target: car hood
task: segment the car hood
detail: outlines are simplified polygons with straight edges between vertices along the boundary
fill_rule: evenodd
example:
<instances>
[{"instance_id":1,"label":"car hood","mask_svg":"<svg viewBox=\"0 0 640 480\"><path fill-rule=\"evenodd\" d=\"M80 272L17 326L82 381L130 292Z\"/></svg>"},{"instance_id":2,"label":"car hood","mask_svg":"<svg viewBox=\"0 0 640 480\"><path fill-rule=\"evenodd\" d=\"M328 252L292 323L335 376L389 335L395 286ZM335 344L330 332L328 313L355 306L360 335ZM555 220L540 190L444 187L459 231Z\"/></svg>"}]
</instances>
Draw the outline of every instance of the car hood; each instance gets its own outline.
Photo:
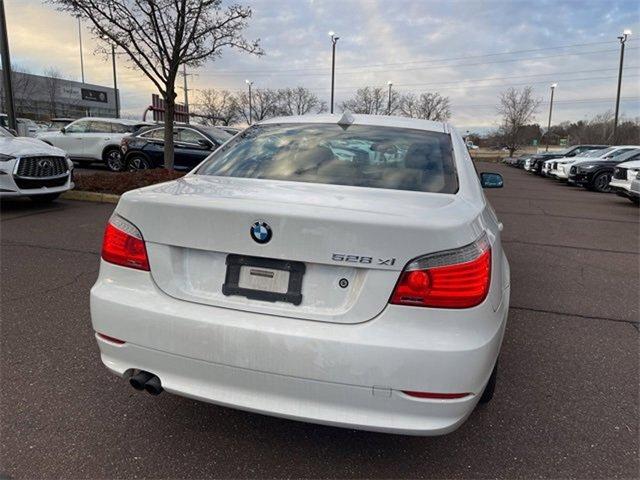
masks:
<instances>
[{"instance_id":1,"label":"car hood","mask_svg":"<svg viewBox=\"0 0 640 480\"><path fill-rule=\"evenodd\" d=\"M20 137L0 137L0 153L13 156L42 155L65 156L66 152L58 148L51 146L36 138Z\"/></svg>"},{"instance_id":2,"label":"car hood","mask_svg":"<svg viewBox=\"0 0 640 480\"><path fill-rule=\"evenodd\" d=\"M605 165L615 165L616 163L615 161L602 159L597 159L595 160L588 160L576 161L573 165L581 167L587 167Z\"/></svg>"},{"instance_id":3,"label":"car hood","mask_svg":"<svg viewBox=\"0 0 640 480\"><path fill-rule=\"evenodd\" d=\"M636 161L624 162L617 165L617 166L621 168L630 169L636 169L640 168L640 160L634 160Z\"/></svg>"},{"instance_id":4,"label":"car hood","mask_svg":"<svg viewBox=\"0 0 640 480\"><path fill-rule=\"evenodd\" d=\"M584 157L577 156L573 157L561 157L555 160L559 163L567 164L570 163L575 163L584 161L588 161L592 160L588 157Z\"/></svg>"}]
</instances>

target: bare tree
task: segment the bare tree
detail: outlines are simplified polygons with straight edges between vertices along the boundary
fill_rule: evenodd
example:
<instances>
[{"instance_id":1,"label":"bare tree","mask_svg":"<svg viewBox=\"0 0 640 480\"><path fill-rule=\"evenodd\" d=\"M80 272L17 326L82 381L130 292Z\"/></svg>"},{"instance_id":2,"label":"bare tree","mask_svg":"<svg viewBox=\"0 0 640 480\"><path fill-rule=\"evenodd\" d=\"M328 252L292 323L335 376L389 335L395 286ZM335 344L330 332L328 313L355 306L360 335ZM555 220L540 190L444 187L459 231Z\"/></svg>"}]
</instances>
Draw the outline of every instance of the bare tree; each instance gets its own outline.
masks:
<instances>
[{"instance_id":1,"label":"bare tree","mask_svg":"<svg viewBox=\"0 0 640 480\"><path fill-rule=\"evenodd\" d=\"M240 117L237 98L233 93L227 90L205 89L199 93L196 104L198 107L198 113L206 118L203 121L208 124L215 125L230 125L237 122Z\"/></svg>"},{"instance_id":2,"label":"bare tree","mask_svg":"<svg viewBox=\"0 0 640 480\"><path fill-rule=\"evenodd\" d=\"M357 90L355 96L341 103L340 106L341 110L360 114L383 115L387 113L388 94L386 89L381 87L365 87Z\"/></svg>"},{"instance_id":3,"label":"bare tree","mask_svg":"<svg viewBox=\"0 0 640 480\"><path fill-rule=\"evenodd\" d=\"M296 115L304 115L312 112L317 113L321 113L327 110L326 102L320 100L316 94L312 93L309 89L300 86L295 88L287 88L279 90L279 114L291 116Z\"/></svg>"},{"instance_id":4,"label":"bare tree","mask_svg":"<svg viewBox=\"0 0 640 480\"><path fill-rule=\"evenodd\" d=\"M251 118L253 122L280 115L280 95L279 91L272 89L252 89L251 106ZM249 124L249 97L247 92L242 92L237 97L239 115Z\"/></svg>"},{"instance_id":5,"label":"bare tree","mask_svg":"<svg viewBox=\"0 0 640 480\"><path fill-rule=\"evenodd\" d=\"M32 99L36 96L37 84L35 77L31 75L29 70L19 65L12 65L11 79L13 89L15 109L17 116L25 116L29 111L33 110L34 103ZM5 105L4 85L0 81L0 104Z\"/></svg>"},{"instance_id":6,"label":"bare tree","mask_svg":"<svg viewBox=\"0 0 640 480\"><path fill-rule=\"evenodd\" d=\"M58 116L58 105L59 101L62 75L59 69L54 67L50 67L44 71L46 95L48 99L49 107L49 114L50 118L54 118Z\"/></svg>"},{"instance_id":7,"label":"bare tree","mask_svg":"<svg viewBox=\"0 0 640 480\"><path fill-rule=\"evenodd\" d=\"M528 124L533 118L540 104L540 100L533 98L532 87L528 86L521 90L510 88L500 94L499 103L497 109L498 113L502 115L502 123L499 130L505 144L509 150L510 156L519 148L522 142L521 135L524 126Z\"/></svg>"},{"instance_id":8,"label":"bare tree","mask_svg":"<svg viewBox=\"0 0 640 480\"><path fill-rule=\"evenodd\" d=\"M400 113L404 116L415 118L438 121L445 121L449 119L451 115L450 101L448 97L443 96L438 93L430 93L426 92L419 95L412 93L403 94L399 102L399 107Z\"/></svg>"},{"instance_id":9,"label":"bare tree","mask_svg":"<svg viewBox=\"0 0 640 480\"><path fill-rule=\"evenodd\" d=\"M60 9L87 19L104 53L109 51L112 44L125 53L131 63L145 74L157 88L165 103L164 160L165 168L172 169L174 152L173 133L173 121L176 95L175 84L180 66L198 67L208 59L219 57L226 46L255 54L262 54L257 41L249 42L242 36L252 9L236 5L223 7L222 0L48 0Z\"/></svg>"}]
</instances>

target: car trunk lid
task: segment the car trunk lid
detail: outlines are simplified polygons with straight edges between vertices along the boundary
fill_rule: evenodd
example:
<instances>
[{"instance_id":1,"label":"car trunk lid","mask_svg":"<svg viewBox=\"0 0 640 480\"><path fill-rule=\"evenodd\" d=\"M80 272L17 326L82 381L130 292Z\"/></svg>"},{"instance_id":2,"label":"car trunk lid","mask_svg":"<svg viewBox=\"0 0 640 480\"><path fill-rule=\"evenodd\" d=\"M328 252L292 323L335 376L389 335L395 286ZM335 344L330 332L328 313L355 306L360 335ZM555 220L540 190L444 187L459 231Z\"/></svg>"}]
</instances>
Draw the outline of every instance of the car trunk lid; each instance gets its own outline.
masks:
<instances>
[{"instance_id":1,"label":"car trunk lid","mask_svg":"<svg viewBox=\"0 0 640 480\"><path fill-rule=\"evenodd\" d=\"M176 181L131 192L122 197L117 212L141 230L147 246L153 279L163 292L182 300L223 307L312 320L346 323L356 323L368 320L380 313L387 303L401 270L413 258L427 253L459 247L474 241L482 231L477 210L455 195L266 180L190 175ZM229 282L230 260L237 256L247 260L257 276L266 273L257 258L275 261L276 270L294 265L303 265L299 303L233 294L223 288ZM250 230L256 222L265 222L273 234L267 243L260 244L252 238Z\"/></svg>"}]
</instances>

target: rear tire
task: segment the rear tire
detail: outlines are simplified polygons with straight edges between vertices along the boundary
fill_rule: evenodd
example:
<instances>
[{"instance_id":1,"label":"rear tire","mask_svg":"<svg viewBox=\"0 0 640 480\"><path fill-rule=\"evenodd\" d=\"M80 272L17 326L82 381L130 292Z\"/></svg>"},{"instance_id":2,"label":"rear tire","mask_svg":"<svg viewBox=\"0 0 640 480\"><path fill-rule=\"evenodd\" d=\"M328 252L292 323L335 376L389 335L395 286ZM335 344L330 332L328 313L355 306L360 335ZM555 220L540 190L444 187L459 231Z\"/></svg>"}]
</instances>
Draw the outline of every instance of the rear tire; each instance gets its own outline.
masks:
<instances>
[{"instance_id":1,"label":"rear tire","mask_svg":"<svg viewBox=\"0 0 640 480\"><path fill-rule=\"evenodd\" d=\"M46 204L50 203L54 201L59 197L60 193L52 193L54 194L36 195L28 197L35 203L40 204Z\"/></svg>"},{"instance_id":2,"label":"rear tire","mask_svg":"<svg viewBox=\"0 0 640 480\"><path fill-rule=\"evenodd\" d=\"M118 147L113 147L106 150L103 155L103 159L107 167L110 171L117 172L122 172L125 168L121 152Z\"/></svg>"},{"instance_id":3,"label":"rear tire","mask_svg":"<svg viewBox=\"0 0 640 480\"><path fill-rule=\"evenodd\" d=\"M603 172L596 175L590 187L592 190L603 193L607 193L611 192L611 187L608 185L611 180L611 173Z\"/></svg>"},{"instance_id":4,"label":"rear tire","mask_svg":"<svg viewBox=\"0 0 640 480\"><path fill-rule=\"evenodd\" d=\"M151 162L145 157L141 155L132 155L127 161L127 170L132 172L134 171L147 170L152 168Z\"/></svg>"},{"instance_id":5,"label":"rear tire","mask_svg":"<svg viewBox=\"0 0 640 480\"><path fill-rule=\"evenodd\" d=\"M486 386L479 401L480 404L485 404L491 401L494 395L497 379L497 374L498 364L496 360L496 363Z\"/></svg>"}]
</instances>

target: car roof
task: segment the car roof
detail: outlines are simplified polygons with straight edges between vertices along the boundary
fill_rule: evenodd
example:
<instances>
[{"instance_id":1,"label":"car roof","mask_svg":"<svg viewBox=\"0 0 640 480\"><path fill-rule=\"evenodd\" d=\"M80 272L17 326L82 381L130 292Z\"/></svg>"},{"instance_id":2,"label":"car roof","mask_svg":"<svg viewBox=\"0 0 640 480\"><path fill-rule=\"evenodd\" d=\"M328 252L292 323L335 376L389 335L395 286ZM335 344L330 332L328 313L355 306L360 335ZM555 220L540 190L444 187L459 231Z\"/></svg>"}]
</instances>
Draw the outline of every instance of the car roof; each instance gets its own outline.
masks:
<instances>
[{"instance_id":1,"label":"car roof","mask_svg":"<svg viewBox=\"0 0 640 480\"><path fill-rule=\"evenodd\" d=\"M640 152L640 147L636 147L635 149L629 151L622 154L618 157L615 158L616 162L617 160L624 161L624 159L632 157L636 155Z\"/></svg>"},{"instance_id":2,"label":"car roof","mask_svg":"<svg viewBox=\"0 0 640 480\"><path fill-rule=\"evenodd\" d=\"M404 117L381 115L375 115L353 114L345 112L340 114L323 114L280 117L273 118L259 122L259 124L278 124L283 123L287 124L296 123L305 124L312 123L316 124L337 123L342 119L352 119L353 121L348 123L354 125L367 125L415 129L429 131L449 133L450 129L445 122L434 121Z\"/></svg>"},{"instance_id":3,"label":"car roof","mask_svg":"<svg viewBox=\"0 0 640 480\"><path fill-rule=\"evenodd\" d=\"M82 120L103 121L123 124L126 125L153 125L150 123L139 120L123 119L119 118L103 117L82 117L73 121Z\"/></svg>"},{"instance_id":4,"label":"car roof","mask_svg":"<svg viewBox=\"0 0 640 480\"><path fill-rule=\"evenodd\" d=\"M636 169L634 168L640 167L640 160L635 160L627 162L626 163L617 165L618 167L627 169L631 168Z\"/></svg>"}]
</instances>

